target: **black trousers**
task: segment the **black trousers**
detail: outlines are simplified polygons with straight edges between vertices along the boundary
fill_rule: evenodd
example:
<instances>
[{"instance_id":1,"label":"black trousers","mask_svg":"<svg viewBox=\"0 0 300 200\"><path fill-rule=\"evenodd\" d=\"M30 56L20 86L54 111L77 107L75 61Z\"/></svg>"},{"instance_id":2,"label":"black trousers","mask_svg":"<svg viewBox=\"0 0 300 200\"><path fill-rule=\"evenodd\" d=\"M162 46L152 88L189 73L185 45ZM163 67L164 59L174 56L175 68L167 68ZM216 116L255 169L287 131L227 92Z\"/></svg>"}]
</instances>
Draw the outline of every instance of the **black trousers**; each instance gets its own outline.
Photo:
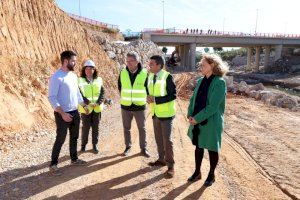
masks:
<instances>
[{"instance_id":1,"label":"black trousers","mask_svg":"<svg viewBox=\"0 0 300 200\"><path fill-rule=\"evenodd\" d=\"M88 139L90 128L92 128L92 143L93 145L97 145L98 144L99 136L99 124L101 117L101 113L97 113L93 111L93 112L88 115L82 114L81 113L82 125L82 146L84 146L88 143Z\"/></svg>"},{"instance_id":2,"label":"black trousers","mask_svg":"<svg viewBox=\"0 0 300 200\"><path fill-rule=\"evenodd\" d=\"M199 174L204 153L204 149L198 147L198 139L200 132L199 126L194 126L193 133L192 143L196 146L195 151L195 173L198 174ZM210 170L209 174L214 174L217 164L218 164L219 156L218 152L216 152L208 150L210 163ZM206 120L202 123L205 124L207 123L207 120Z\"/></svg>"},{"instance_id":3,"label":"black trousers","mask_svg":"<svg viewBox=\"0 0 300 200\"><path fill-rule=\"evenodd\" d=\"M199 174L200 172L201 165L204 153L204 149L196 146L195 153L195 174ZM215 170L218 163L219 157L219 156L218 152L216 152L208 150L209 156L210 165L210 169L209 174L215 175L214 174Z\"/></svg>"},{"instance_id":4,"label":"black trousers","mask_svg":"<svg viewBox=\"0 0 300 200\"><path fill-rule=\"evenodd\" d=\"M56 132L56 139L53 147L51 159L51 165L56 165L58 164L58 160L62 145L64 144L66 137L68 129L69 129L70 135L69 147L71 160L73 161L78 159L77 150L77 141L79 134L79 130L80 118L79 114L77 110L69 112L68 112L73 117L71 122L66 122L62 119L61 115L57 112L54 112L56 127L57 127Z\"/></svg>"}]
</instances>

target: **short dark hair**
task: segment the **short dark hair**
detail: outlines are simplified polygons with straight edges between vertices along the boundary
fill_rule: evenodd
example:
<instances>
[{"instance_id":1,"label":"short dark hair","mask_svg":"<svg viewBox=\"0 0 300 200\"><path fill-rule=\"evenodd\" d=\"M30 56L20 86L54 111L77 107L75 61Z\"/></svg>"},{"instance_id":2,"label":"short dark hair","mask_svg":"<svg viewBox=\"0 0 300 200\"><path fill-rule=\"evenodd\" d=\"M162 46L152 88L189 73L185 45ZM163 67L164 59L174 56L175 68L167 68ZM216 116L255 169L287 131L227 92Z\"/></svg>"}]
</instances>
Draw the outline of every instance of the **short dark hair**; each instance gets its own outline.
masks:
<instances>
[{"instance_id":1,"label":"short dark hair","mask_svg":"<svg viewBox=\"0 0 300 200\"><path fill-rule=\"evenodd\" d=\"M153 55L155 56L151 56L150 59L154 60L156 64L160 65L162 70L163 66L164 68L165 62L162 56L158 55Z\"/></svg>"},{"instance_id":2,"label":"short dark hair","mask_svg":"<svg viewBox=\"0 0 300 200\"><path fill-rule=\"evenodd\" d=\"M60 55L60 59L62 64L65 59L70 60L72 56L76 56L78 55L74 52L69 50L65 51L63 51Z\"/></svg>"}]
</instances>

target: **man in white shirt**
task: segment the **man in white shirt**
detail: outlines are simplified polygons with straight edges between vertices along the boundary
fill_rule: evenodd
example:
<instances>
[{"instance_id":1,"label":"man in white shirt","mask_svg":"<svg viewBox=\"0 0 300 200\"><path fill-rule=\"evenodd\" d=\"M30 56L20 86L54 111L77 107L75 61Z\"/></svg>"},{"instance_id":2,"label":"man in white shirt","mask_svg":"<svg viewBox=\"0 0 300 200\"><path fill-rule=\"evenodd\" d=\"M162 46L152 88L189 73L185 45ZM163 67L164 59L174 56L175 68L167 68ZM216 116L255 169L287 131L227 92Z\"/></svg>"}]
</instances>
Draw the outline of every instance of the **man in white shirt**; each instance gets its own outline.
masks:
<instances>
[{"instance_id":1,"label":"man in white shirt","mask_svg":"<svg viewBox=\"0 0 300 200\"><path fill-rule=\"evenodd\" d=\"M84 165L88 164L85 161L78 159L77 152L77 141L79 134L80 116L77 109L79 104L83 106L87 111L87 108L80 93L78 86L78 80L77 75L73 73L76 62L76 54L72 51L65 51L61 53L61 60L62 66L51 76L49 84L49 94L48 98L50 103L54 110L55 122L57 127L56 132L56 139L53 147L51 159L50 170L54 175L62 175L57 167L59 154L66 137L68 128L70 133L70 148L71 165Z\"/></svg>"}]
</instances>

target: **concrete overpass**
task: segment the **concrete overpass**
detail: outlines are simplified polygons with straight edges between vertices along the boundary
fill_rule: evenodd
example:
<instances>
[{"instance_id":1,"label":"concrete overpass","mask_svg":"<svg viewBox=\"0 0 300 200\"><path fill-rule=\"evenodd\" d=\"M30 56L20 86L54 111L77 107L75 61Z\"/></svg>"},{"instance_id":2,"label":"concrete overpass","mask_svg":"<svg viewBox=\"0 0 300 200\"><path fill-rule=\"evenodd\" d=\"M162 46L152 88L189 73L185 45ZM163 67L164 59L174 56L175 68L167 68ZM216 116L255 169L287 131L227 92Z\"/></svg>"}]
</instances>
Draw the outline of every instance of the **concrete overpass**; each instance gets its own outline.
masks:
<instances>
[{"instance_id":1,"label":"concrete overpass","mask_svg":"<svg viewBox=\"0 0 300 200\"><path fill-rule=\"evenodd\" d=\"M269 72L269 61L271 48L275 47L275 60L281 58L282 48L285 47L293 47L300 48L300 35L282 34L271 34L265 33L249 34L238 32L220 32L209 30L211 31L194 30L196 29L190 30L164 29L166 30L158 29L149 29L143 31L142 36L143 40L150 40L161 46L175 46L176 50L178 51L182 61L181 63L184 68L191 70L195 69L196 65L195 61L196 55L196 47L206 46L207 47L243 47L247 48L247 65L251 67L253 49L256 49L255 62L254 66L257 71L259 67L260 51L263 47L265 55L264 62L265 71Z\"/></svg>"}]
</instances>

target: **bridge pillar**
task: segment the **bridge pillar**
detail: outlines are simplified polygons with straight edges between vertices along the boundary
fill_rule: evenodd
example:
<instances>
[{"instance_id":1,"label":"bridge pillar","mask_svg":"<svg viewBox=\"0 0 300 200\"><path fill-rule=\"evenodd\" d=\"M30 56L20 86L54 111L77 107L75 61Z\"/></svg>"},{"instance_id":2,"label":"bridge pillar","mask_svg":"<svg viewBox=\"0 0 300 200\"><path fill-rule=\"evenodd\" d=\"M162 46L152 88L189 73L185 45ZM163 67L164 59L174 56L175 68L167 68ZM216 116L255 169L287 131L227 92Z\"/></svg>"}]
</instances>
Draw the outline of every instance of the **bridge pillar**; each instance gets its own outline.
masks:
<instances>
[{"instance_id":1,"label":"bridge pillar","mask_svg":"<svg viewBox=\"0 0 300 200\"><path fill-rule=\"evenodd\" d=\"M251 69L251 64L252 58L251 60L252 56L252 47L247 47L247 69Z\"/></svg>"},{"instance_id":2,"label":"bridge pillar","mask_svg":"<svg viewBox=\"0 0 300 200\"><path fill-rule=\"evenodd\" d=\"M181 60L181 45L176 45L175 48L175 52L176 50L177 54ZM181 71L182 66L182 62L180 60L180 66L178 66L178 70L179 68Z\"/></svg>"},{"instance_id":3,"label":"bridge pillar","mask_svg":"<svg viewBox=\"0 0 300 200\"><path fill-rule=\"evenodd\" d=\"M189 60L190 62L189 55L189 45L184 45L184 51L185 59L184 66L186 70L188 70L190 65Z\"/></svg>"},{"instance_id":4,"label":"bridge pillar","mask_svg":"<svg viewBox=\"0 0 300 200\"><path fill-rule=\"evenodd\" d=\"M283 45L276 45L275 48L275 57L274 61L275 61L281 58Z\"/></svg>"},{"instance_id":5,"label":"bridge pillar","mask_svg":"<svg viewBox=\"0 0 300 200\"><path fill-rule=\"evenodd\" d=\"M190 54L189 59L190 59L189 64L189 69L194 70L195 70L196 66L196 43L193 43L189 45L189 56Z\"/></svg>"},{"instance_id":6,"label":"bridge pillar","mask_svg":"<svg viewBox=\"0 0 300 200\"><path fill-rule=\"evenodd\" d=\"M151 34L149 33L143 33L142 35L142 39L145 41L151 41Z\"/></svg>"},{"instance_id":7,"label":"bridge pillar","mask_svg":"<svg viewBox=\"0 0 300 200\"><path fill-rule=\"evenodd\" d=\"M184 69L185 65L185 54L184 49L185 51L184 46L185 45L180 45L179 48L179 56L181 61L180 62L180 67Z\"/></svg>"},{"instance_id":8,"label":"bridge pillar","mask_svg":"<svg viewBox=\"0 0 300 200\"><path fill-rule=\"evenodd\" d=\"M255 53L256 51L255 56L255 71L259 71L260 56L260 47L258 46L255 47Z\"/></svg>"},{"instance_id":9,"label":"bridge pillar","mask_svg":"<svg viewBox=\"0 0 300 200\"><path fill-rule=\"evenodd\" d=\"M264 71L268 73L270 70L269 64L270 52L271 47L270 46L266 46L265 49L264 64Z\"/></svg>"}]
</instances>

